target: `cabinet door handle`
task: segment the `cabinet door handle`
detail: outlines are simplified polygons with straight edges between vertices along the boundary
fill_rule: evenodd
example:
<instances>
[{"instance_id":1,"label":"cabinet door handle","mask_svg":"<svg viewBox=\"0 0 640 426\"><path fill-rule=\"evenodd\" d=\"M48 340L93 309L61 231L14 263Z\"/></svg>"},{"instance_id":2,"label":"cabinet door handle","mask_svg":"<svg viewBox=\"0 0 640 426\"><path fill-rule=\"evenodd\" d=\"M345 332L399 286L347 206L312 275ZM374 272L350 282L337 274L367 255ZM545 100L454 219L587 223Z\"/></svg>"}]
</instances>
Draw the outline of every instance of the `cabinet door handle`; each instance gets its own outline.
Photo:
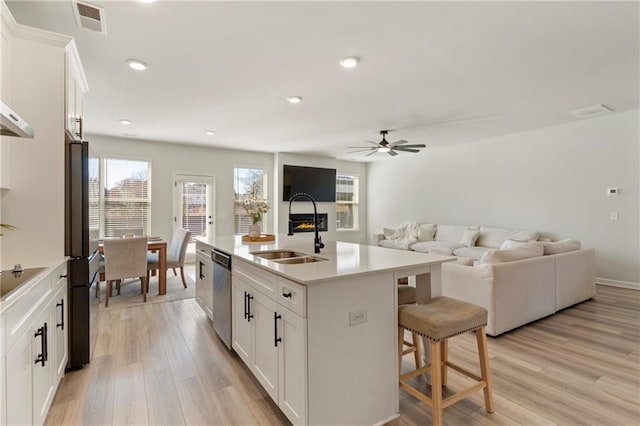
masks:
<instances>
[{"instance_id":1,"label":"cabinet door handle","mask_svg":"<svg viewBox=\"0 0 640 426\"><path fill-rule=\"evenodd\" d=\"M248 315L247 308L247 297L248 295L246 291L244 291L244 319L246 320Z\"/></svg>"},{"instance_id":2,"label":"cabinet door handle","mask_svg":"<svg viewBox=\"0 0 640 426\"><path fill-rule=\"evenodd\" d=\"M251 318L255 317L254 316L251 312L251 300L255 299L254 298L251 294L247 293L247 319L250 323Z\"/></svg>"},{"instance_id":3,"label":"cabinet door handle","mask_svg":"<svg viewBox=\"0 0 640 426\"><path fill-rule=\"evenodd\" d=\"M57 322L56 327L60 327L63 331L64 329L64 299L61 299L60 303L57 303L56 306L61 308L61 323L58 323Z\"/></svg>"},{"instance_id":4,"label":"cabinet door handle","mask_svg":"<svg viewBox=\"0 0 640 426\"><path fill-rule=\"evenodd\" d=\"M199 262L199 277L200 279L204 279L205 277L202 271L203 271L203 262Z\"/></svg>"},{"instance_id":5,"label":"cabinet door handle","mask_svg":"<svg viewBox=\"0 0 640 426\"><path fill-rule=\"evenodd\" d=\"M282 296L286 298L292 298L292 292L287 292L289 293L283 293Z\"/></svg>"},{"instance_id":6,"label":"cabinet door handle","mask_svg":"<svg viewBox=\"0 0 640 426\"><path fill-rule=\"evenodd\" d=\"M274 346L276 347L278 346L278 342L282 342L282 338L278 336L278 319L282 318L283 317L276 312L274 312Z\"/></svg>"},{"instance_id":7,"label":"cabinet door handle","mask_svg":"<svg viewBox=\"0 0 640 426\"><path fill-rule=\"evenodd\" d=\"M47 362L48 360L48 325L46 321L44 324L44 361Z\"/></svg>"},{"instance_id":8,"label":"cabinet door handle","mask_svg":"<svg viewBox=\"0 0 640 426\"><path fill-rule=\"evenodd\" d=\"M36 364L41 363L42 368L43 367L45 366L45 357L44 353L45 349L45 337L44 339L45 330L44 326L39 328L38 328L34 335L34 337L36 337L40 336L41 346L41 351L36 358L34 364Z\"/></svg>"}]
</instances>

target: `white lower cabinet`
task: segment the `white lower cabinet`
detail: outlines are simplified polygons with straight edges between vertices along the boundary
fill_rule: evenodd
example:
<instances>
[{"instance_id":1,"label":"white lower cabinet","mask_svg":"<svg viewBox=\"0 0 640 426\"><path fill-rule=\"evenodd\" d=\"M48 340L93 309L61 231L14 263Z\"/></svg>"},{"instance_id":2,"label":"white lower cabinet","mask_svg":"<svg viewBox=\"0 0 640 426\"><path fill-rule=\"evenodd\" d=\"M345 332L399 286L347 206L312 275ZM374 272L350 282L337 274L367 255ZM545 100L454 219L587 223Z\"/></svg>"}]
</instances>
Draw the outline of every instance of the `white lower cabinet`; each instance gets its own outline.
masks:
<instances>
[{"instance_id":1,"label":"white lower cabinet","mask_svg":"<svg viewBox=\"0 0 640 426\"><path fill-rule=\"evenodd\" d=\"M306 319L271 298L274 294L270 292L268 297L259 290L267 287L252 282L244 277L260 278L251 274L251 269L246 270L240 262L235 262L234 271L238 268L242 270L242 274L234 274L232 279L233 295L233 341L232 346L262 385L269 395L293 424L307 424L307 365L306 348L307 344Z\"/></svg>"},{"instance_id":2,"label":"white lower cabinet","mask_svg":"<svg viewBox=\"0 0 640 426\"><path fill-rule=\"evenodd\" d=\"M29 283L30 289L2 311L1 316L4 327L1 331L3 344L2 363L4 367L2 389L6 391L2 392L2 424L31 424L40 425L44 422L67 363L67 306L66 261L56 268L52 268L33 283Z\"/></svg>"},{"instance_id":3,"label":"white lower cabinet","mask_svg":"<svg viewBox=\"0 0 640 426\"><path fill-rule=\"evenodd\" d=\"M210 256L211 254L210 250L207 250L205 246L198 242L196 245L196 301L206 313L210 320L213 318L213 264Z\"/></svg>"}]
</instances>

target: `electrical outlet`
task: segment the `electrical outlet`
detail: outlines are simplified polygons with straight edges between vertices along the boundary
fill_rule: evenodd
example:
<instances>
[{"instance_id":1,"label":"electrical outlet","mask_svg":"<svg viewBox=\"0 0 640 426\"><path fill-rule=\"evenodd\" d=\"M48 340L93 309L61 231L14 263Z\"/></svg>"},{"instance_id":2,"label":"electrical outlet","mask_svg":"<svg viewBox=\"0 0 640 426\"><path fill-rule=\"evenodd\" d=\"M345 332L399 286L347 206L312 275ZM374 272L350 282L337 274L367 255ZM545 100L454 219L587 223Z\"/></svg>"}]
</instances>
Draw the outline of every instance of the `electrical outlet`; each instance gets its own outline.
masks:
<instances>
[{"instance_id":1,"label":"electrical outlet","mask_svg":"<svg viewBox=\"0 0 640 426\"><path fill-rule=\"evenodd\" d=\"M607 188L607 195L616 195L620 194L620 188Z\"/></svg>"},{"instance_id":2,"label":"electrical outlet","mask_svg":"<svg viewBox=\"0 0 640 426\"><path fill-rule=\"evenodd\" d=\"M619 219L619 215L617 211L611 211L610 214L610 220L615 221L617 221Z\"/></svg>"},{"instance_id":3,"label":"electrical outlet","mask_svg":"<svg viewBox=\"0 0 640 426\"><path fill-rule=\"evenodd\" d=\"M362 310L358 310L350 312L349 313L349 325L352 326L363 323L367 322L367 313L366 309L360 309Z\"/></svg>"}]
</instances>

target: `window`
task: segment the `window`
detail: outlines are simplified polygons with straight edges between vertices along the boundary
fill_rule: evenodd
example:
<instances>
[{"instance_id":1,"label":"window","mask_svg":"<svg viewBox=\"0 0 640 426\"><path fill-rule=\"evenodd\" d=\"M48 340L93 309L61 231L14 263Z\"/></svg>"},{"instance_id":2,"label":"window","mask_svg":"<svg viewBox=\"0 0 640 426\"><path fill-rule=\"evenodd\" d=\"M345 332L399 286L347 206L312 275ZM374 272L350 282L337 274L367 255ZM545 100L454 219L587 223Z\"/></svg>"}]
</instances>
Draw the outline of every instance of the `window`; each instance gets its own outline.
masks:
<instances>
[{"instance_id":1,"label":"window","mask_svg":"<svg viewBox=\"0 0 640 426\"><path fill-rule=\"evenodd\" d=\"M248 234L248 226L252 224L252 220L245 210L242 205L242 199L248 197L260 200L266 200L268 196L266 189L267 174L265 170L252 168L234 168L234 202L235 234ZM266 221L263 216L262 230L265 230Z\"/></svg>"},{"instance_id":2,"label":"window","mask_svg":"<svg viewBox=\"0 0 640 426\"><path fill-rule=\"evenodd\" d=\"M358 177L351 175L344 175L338 174L336 178L336 204L337 230L354 230L358 229Z\"/></svg>"},{"instance_id":3,"label":"window","mask_svg":"<svg viewBox=\"0 0 640 426\"><path fill-rule=\"evenodd\" d=\"M90 180L89 200L90 204L90 226L94 227L96 222L100 222L100 236L105 237L114 236L114 230L125 228L142 228L145 234L149 234L151 193L150 192L150 175L151 163L147 161L111 158L102 158L99 164L100 170L99 177L99 191L96 190L95 178ZM96 167L95 163L90 160L90 167ZM96 192L98 192L99 202L96 202Z\"/></svg>"}]
</instances>

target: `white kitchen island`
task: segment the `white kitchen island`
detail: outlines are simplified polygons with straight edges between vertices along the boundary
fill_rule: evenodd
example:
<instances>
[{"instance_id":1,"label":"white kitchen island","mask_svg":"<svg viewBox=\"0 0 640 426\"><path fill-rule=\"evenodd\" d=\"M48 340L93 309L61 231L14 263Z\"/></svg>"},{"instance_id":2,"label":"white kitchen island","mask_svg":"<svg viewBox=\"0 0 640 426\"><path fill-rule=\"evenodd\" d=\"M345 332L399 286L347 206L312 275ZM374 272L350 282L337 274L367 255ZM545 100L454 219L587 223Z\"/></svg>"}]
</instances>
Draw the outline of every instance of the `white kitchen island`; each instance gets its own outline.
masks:
<instances>
[{"instance_id":1,"label":"white kitchen island","mask_svg":"<svg viewBox=\"0 0 640 426\"><path fill-rule=\"evenodd\" d=\"M399 416L397 336L397 299L396 283L398 278L415 275L419 300L425 300L441 293L440 264L456 257L435 255L341 242L325 242L326 247L318 254L313 253L313 240L306 237L279 235L269 243L245 243L237 236L198 239L198 249L214 248L232 255L232 346L283 412L294 424L333 425L360 425L385 423ZM259 257L251 253L275 250L290 250L323 259L311 263L288 264Z\"/></svg>"}]
</instances>

